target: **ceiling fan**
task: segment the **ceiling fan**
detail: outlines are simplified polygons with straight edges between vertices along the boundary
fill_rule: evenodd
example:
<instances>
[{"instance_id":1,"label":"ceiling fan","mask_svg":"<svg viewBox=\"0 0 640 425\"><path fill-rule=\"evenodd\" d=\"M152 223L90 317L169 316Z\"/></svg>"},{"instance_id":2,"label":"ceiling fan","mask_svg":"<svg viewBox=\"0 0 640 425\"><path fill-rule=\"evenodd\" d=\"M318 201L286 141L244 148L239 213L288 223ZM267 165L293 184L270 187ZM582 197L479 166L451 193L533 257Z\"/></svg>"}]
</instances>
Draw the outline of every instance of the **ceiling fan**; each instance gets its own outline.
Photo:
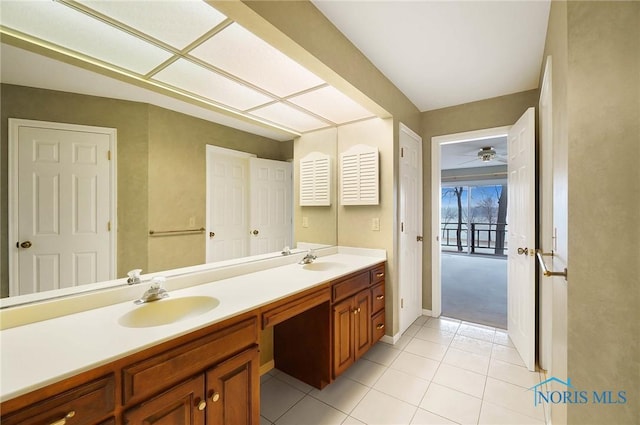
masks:
<instances>
[{"instance_id":1,"label":"ceiling fan","mask_svg":"<svg viewBox=\"0 0 640 425\"><path fill-rule=\"evenodd\" d=\"M477 161L482 161L483 163L487 163L495 161L506 164L508 160L498 153L494 147L490 146L486 146L481 148L476 152L472 154L466 154L469 156L473 155L475 158L468 161L461 163L465 164Z\"/></svg>"}]
</instances>

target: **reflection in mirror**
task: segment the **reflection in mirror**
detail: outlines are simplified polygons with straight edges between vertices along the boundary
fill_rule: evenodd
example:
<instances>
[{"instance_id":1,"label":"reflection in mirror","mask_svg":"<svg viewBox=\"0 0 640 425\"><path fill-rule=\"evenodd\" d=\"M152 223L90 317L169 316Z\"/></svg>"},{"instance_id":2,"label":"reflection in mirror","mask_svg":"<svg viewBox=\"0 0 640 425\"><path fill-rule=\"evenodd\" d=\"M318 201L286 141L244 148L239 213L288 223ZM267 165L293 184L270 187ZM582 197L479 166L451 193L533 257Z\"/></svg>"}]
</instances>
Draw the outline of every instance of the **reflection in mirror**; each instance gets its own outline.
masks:
<instances>
[{"instance_id":1,"label":"reflection in mirror","mask_svg":"<svg viewBox=\"0 0 640 425\"><path fill-rule=\"evenodd\" d=\"M283 161L294 159L293 247L299 241L332 245L336 243L336 220L335 201L328 207L298 207L297 164L294 160L310 150L323 150L335 158L336 152L335 128L305 134L293 141L281 141L249 133L146 103L10 84L3 80L2 85L2 225L2 297L9 296L9 250L15 247L15 242L8 239L8 214L12 207L8 198L7 170L8 166L8 118L14 118L112 128L117 130L117 152L112 159L117 165L117 213L112 230L117 233L116 278L124 277L130 269L142 268L144 273L160 271L204 263L209 232L206 214L206 146L211 145L248 153L264 159ZM182 233L170 236L149 236L149 230L200 229L205 227L205 232ZM46 70L41 69L42 77L46 82ZM274 255L279 255L282 247L278 247ZM69 289L52 293L69 293Z\"/></svg>"}]
</instances>

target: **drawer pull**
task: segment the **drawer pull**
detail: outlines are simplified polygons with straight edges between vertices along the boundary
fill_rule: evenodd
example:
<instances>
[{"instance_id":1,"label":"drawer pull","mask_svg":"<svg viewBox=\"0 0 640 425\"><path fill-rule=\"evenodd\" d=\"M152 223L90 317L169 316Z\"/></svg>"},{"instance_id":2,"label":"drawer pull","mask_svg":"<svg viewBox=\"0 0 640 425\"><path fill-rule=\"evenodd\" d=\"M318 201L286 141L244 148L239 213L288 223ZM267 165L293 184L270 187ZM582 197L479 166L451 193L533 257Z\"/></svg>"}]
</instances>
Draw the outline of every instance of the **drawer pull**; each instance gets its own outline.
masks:
<instances>
[{"instance_id":1,"label":"drawer pull","mask_svg":"<svg viewBox=\"0 0 640 425\"><path fill-rule=\"evenodd\" d=\"M384 295L380 295L376 296L377 301L378 300L380 300L384 299Z\"/></svg>"},{"instance_id":2,"label":"drawer pull","mask_svg":"<svg viewBox=\"0 0 640 425\"><path fill-rule=\"evenodd\" d=\"M376 273L376 278L380 278L384 277L384 272L378 272L380 273Z\"/></svg>"},{"instance_id":3,"label":"drawer pull","mask_svg":"<svg viewBox=\"0 0 640 425\"><path fill-rule=\"evenodd\" d=\"M383 329L384 329L385 325L381 323L376 325L376 329L380 330Z\"/></svg>"},{"instance_id":4,"label":"drawer pull","mask_svg":"<svg viewBox=\"0 0 640 425\"><path fill-rule=\"evenodd\" d=\"M219 392L214 392L211 397L211 401L213 402L217 402L220 398L220 396Z\"/></svg>"},{"instance_id":5,"label":"drawer pull","mask_svg":"<svg viewBox=\"0 0 640 425\"><path fill-rule=\"evenodd\" d=\"M204 400L199 402L197 407L199 411L203 411L206 407L206 400L205 402Z\"/></svg>"},{"instance_id":6,"label":"drawer pull","mask_svg":"<svg viewBox=\"0 0 640 425\"><path fill-rule=\"evenodd\" d=\"M76 412L74 411L70 411L70 412L66 414L64 418L58 420L50 424L51 425L65 425L67 420L75 416Z\"/></svg>"}]
</instances>

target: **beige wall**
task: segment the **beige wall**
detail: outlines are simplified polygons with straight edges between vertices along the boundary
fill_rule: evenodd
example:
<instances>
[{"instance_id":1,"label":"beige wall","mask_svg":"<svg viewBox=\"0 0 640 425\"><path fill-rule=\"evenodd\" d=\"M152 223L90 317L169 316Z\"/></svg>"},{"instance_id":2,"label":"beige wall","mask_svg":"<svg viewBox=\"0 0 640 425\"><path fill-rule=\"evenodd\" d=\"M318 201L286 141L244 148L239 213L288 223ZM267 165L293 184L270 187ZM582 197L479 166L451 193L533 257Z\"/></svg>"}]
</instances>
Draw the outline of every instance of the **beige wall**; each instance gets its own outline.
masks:
<instances>
[{"instance_id":1,"label":"beige wall","mask_svg":"<svg viewBox=\"0 0 640 425\"><path fill-rule=\"evenodd\" d=\"M118 275L122 276L128 270L147 264L146 231L148 227L147 218L148 115L146 105L139 103L3 84L2 89L1 117L2 139L2 170L0 187L2 204L1 243L6 247L7 233L7 176L8 118L17 118L116 128L118 162L117 166L118 186ZM8 296L8 260L7 251L2 249L2 296ZM137 214L127 214L127 207L136 209Z\"/></svg>"},{"instance_id":2,"label":"beige wall","mask_svg":"<svg viewBox=\"0 0 640 425\"><path fill-rule=\"evenodd\" d=\"M511 125L531 106L537 106L538 89L514 94L426 112L422 112L422 128L421 133L423 141L423 187L425 194L423 198L423 227L426 235L431 231L431 214L432 210L430 193L431 189L431 141L432 137L482 129ZM430 244L423 244L423 308L430 310L432 305L431 268L431 261L432 253Z\"/></svg>"},{"instance_id":3,"label":"beige wall","mask_svg":"<svg viewBox=\"0 0 640 425\"><path fill-rule=\"evenodd\" d=\"M567 2L567 19L568 72L567 77L568 167L568 375L576 387L592 390L627 390L627 404L607 406L592 404L568 406L568 422L578 424L599 423L640 424L640 258L640 173L638 165L640 158L640 2Z\"/></svg>"},{"instance_id":4,"label":"beige wall","mask_svg":"<svg viewBox=\"0 0 640 425\"><path fill-rule=\"evenodd\" d=\"M280 160L292 159L292 142L280 142L243 132L224 126L154 106L149 106L149 146L148 215L149 229L166 230L189 228L190 217L195 219L195 228L205 227L206 191L206 144L257 154L261 158ZM201 234L191 235L148 237L149 262L147 271L158 271L198 264L205 262L205 241Z\"/></svg>"},{"instance_id":5,"label":"beige wall","mask_svg":"<svg viewBox=\"0 0 640 425\"><path fill-rule=\"evenodd\" d=\"M337 245L337 168L337 128L330 128L304 134L294 140L294 217L294 242L308 242L332 245ZM329 155L331 159L331 177L330 190L331 206L312 206L300 207L299 180L300 173L299 160L312 152L319 152ZM308 220L308 227L302 227L303 216Z\"/></svg>"},{"instance_id":6,"label":"beige wall","mask_svg":"<svg viewBox=\"0 0 640 425\"><path fill-rule=\"evenodd\" d=\"M7 118L18 118L117 128L118 226L118 277L124 276L128 270L136 268L153 271L202 263L204 259L204 244L201 237L186 236L174 237L149 237L148 230L153 229L163 230L186 226L190 217L195 217L197 227L204 226L205 174L205 145L209 144L253 153L262 158L285 160L293 158L293 141L279 142L147 104L47 90L2 84L2 169L0 186L2 207L1 240L7 241L7 151L8 139ZM2 296L8 295L8 256L2 249Z\"/></svg>"},{"instance_id":7,"label":"beige wall","mask_svg":"<svg viewBox=\"0 0 640 425\"><path fill-rule=\"evenodd\" d=\"M393 239L395 229L394 212L395 199L394 182L394 164L395 158L393 146L393 120L378 118L338 127L338 155L353 146L360 144L377 147L379 151L380 191L380 204L373 206L338 206L338 244L344 246L383 249L387 250L386 307L386 321L388 329L392 331L392 335L398 331L398 313L396 307L396 295L398 291L398 283L395 268L395 254ZM380 231L371 231L371 222L373 218L380 218Z\"/></svg>"}]
</instances>

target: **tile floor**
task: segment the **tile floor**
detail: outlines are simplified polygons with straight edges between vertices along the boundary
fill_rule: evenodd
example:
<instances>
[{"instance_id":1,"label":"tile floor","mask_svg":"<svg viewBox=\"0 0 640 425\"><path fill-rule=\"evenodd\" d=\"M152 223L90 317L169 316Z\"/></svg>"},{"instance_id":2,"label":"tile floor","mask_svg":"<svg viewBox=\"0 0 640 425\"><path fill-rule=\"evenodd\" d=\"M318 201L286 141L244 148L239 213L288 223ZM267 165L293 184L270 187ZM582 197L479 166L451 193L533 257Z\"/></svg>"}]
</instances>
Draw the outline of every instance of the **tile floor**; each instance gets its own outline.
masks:
<instances>
[{"instance_id":1,"label":"tile floor","mask_svg":"<svg viewBox=\"0 0 640 425\"><path fill-rule=\"evenodd\" d=\"M504 330L445 318L435 319L424 316L417 319L395 345L379 342L347 371L330 385L320 391L275 369L261 377L261 425L343 425L366 424L545 424L545 414L541 406L534 407L532 392L527 390L546 378L540 373L527 370Z\"/></svg>"}]
</instances>

